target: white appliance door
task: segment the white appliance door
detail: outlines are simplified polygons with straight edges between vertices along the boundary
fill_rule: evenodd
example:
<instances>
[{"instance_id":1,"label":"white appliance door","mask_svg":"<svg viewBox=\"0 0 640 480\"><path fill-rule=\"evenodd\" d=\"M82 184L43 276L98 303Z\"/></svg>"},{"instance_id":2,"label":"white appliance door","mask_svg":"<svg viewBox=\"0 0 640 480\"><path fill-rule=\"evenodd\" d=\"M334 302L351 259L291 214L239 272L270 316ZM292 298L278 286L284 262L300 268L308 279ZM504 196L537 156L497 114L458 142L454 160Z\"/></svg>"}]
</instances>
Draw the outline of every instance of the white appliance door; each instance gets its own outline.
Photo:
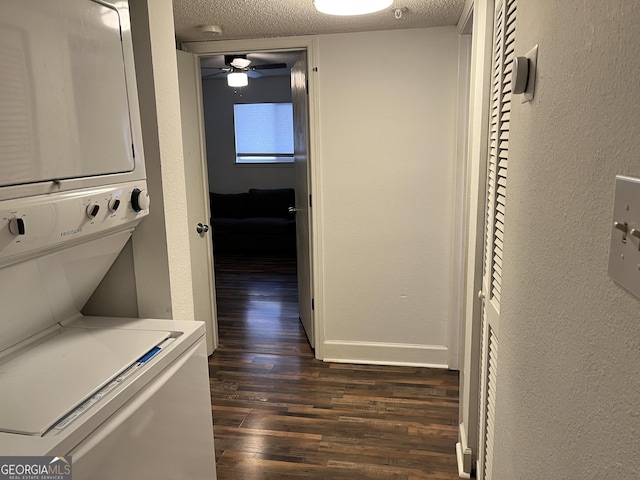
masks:
<instances>
[{"instance_id":1,"label":"white appliance door","mask_svg":"<svg viewBox=\"0 0 640 480\"><path fill-rule=\"evenodd\" d=\"M134 169L131 127L119 13L113 8L90 0L59 0L55 2L0 0L0 65L0 107L3 123L0 127L0 167L2 171L0 186L127 172Z\"/></svg>"},{"instance_id":2,"label":"white appliance door","mask_svg":"<svg viewBox=\"0 0 640 480\"><path fill-rule=\"evenodd\" d=\"M111 480L115 479L160 480L167 479L216 480L215 459L211 407L205 342L203 337L181 356L79 445L67 454L72 456L72 471L74 480Z\"/></svg>"},{"instance_id":3,"label":"white appliance door","mask_svg":"<svg viewBox=\"0 0 640 480\"><path fill-rule=\"evenodd\" d=\"M296 224L297 268L299 316L312 349L315 348L314 314L312 306L312 293L313 289L312 280L312 250L310 230L311 217L309 169L308 124L307 71L306 54L303 53L300 59L296 62L291 71L291 84L293 108L294 136L294 164L295 172Z\"/></svg>"}]
</instances>

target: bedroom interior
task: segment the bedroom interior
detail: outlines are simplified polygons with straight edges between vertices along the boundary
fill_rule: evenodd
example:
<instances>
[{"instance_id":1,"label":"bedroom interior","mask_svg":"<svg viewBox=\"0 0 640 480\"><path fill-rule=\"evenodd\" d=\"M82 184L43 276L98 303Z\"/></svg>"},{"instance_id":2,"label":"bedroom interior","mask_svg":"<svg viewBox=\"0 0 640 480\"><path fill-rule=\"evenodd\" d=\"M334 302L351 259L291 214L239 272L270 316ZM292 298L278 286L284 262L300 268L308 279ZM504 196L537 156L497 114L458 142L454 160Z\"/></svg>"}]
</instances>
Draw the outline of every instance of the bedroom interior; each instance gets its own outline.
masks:
<instances>
[{"instance_id":1,"label":"bedroom interior","mask_svg":"<svg viewBox=\"0 0 640 480\"><path fill-rule=\"evenodd\" d=\"M218 306L218 326L221 343L225 341L225 335L230 326L223 318L227 302L233 302L231 297L222 293L225 284L230 275L242 276L247 285L252 282L256 301L264 301L285 288L280 284L288 279L287 272L296 272L296 215L292 210L295 206L295 182L292 158L283 158L281 163L270 159L259 163L252 158L245 164L238 159L239 142L235 119L237 105L291 105L291 68L299 56L300 52L249 52L244 54L206 56L201 59L204 125L207 144L215 147L207 149L208 177L217 302ZM248 76L248 85L236 88L228 83L229 76L240 70L235 63L244 67ZM254 118L251 132L262 127ZM279 125L268 132L278 131L283 128ZM297 289L293 294L297 302Z\"/></svg>"}]
</instances>

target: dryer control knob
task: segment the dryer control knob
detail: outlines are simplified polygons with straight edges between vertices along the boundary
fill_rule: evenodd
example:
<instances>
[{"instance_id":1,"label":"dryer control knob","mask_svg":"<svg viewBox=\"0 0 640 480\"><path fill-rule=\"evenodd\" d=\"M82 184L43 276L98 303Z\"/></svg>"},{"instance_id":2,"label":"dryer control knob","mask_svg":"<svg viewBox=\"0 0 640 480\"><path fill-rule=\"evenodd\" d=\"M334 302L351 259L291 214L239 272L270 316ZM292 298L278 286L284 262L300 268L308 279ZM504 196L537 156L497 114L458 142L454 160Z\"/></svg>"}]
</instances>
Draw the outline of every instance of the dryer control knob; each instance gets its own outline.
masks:
<instances>
[{"instance_id":1,"label":"dryer control knob","mask_svg":"<svg viewBox=\"0 0 640 480\"><path fill-rule=\"evenodd\" d=\"M91 204L87 206L86 213L87 217L91 219L95 218L97 215L100 209L100 205L96 203L91 203Z\"/></svg>"},{"instance_id":2,"label":"dryer control knob","mask_svg":"<svg viewBox=\"0 0 640 480\"><path fill-rule=\"evenodd\" d=\"M147 191L143 189L134 188L131 195L131 201L132 207L135 212L140 212L140 211L148 209L150 204L150 199Z\"/></svg>"},{"instance_id":3,"label":"dryer control knob","mask_svg":"<svg viewBox=\"0 0 640 480\"><path fill-rule=\"evenodd\" d=\"M109 203L109 210L112 212L116 212L120 206L121 202L119 198L115 197L117 198L112 198Z\"/></svg>"},{"instance_id":4,"label":"dryer control knob","mask_svg":"<svg viewBox=\"0 0 640 480\"><path fill-rule=\"evenodd\" d=\"M25 223L23 218L14 217L10 220L9 225L9 229L11 233L15 236L25 235Z\"/></svg>"}]
</instances>

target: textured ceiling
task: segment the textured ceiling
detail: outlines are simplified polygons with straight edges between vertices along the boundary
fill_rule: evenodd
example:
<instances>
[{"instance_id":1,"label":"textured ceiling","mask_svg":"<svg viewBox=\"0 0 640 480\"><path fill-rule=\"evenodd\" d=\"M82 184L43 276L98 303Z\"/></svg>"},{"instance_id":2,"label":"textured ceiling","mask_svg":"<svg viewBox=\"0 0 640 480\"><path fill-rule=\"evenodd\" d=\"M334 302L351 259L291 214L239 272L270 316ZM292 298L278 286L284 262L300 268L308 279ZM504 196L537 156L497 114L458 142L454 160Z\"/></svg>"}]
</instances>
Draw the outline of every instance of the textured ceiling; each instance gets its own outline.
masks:
<instances>
[{"instance_id":1,"label":"textured ceiling","mask_svg":"<svg viewBox=\"0 0 640 480\"><path fill-rule=\"evenodd\" d=\"M367 15L344 17L321 14L314 9L313 0L173 0L176 35L178 42L190 41L221 40L252 38L279 37L301 35L415 28L456 25L466 0L396 0L390 9ZM211 24L222 26L223 34L215 36L198 31L199 26ZM393 11L398 8L406 9L399 20L395 18Z\"/></svg>"}]
</instances>

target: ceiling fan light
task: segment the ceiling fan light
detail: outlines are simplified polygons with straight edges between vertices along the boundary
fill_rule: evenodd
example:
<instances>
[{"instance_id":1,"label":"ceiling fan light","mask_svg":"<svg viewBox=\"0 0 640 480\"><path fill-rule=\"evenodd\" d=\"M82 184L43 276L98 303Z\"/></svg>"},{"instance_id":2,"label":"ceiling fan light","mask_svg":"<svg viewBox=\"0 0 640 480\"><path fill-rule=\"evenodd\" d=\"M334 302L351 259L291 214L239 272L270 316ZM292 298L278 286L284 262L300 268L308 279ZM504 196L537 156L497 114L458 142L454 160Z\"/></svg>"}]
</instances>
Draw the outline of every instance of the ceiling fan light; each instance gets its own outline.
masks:
<instances>
[{"instance_id":1,"label":"ceiling fan light","mask_svg":"<svg viewBox=\"0 0 640 480\"><path fill-rule=\"evenodd\" d=\"M251 62L252 61L245 58L237 57L232 60L231 65L232 66L238 68L244 68L248 67Z\"/></svg>"},{"instance_id":2,"label":"ceiling fan light","mask_svg":"<svg viewBox=\"0 0 640 480\"><path fill-rule=\"evenodd\" d=\"M248 85L248 76L246 72L232 72L227 75L228 86L233 87L243 87Z\"/></svg>"},{"instance_id":3,"label":"ceiling fan light","mask_svg":"<svg viewBox=\"0 0 640 480\"><path fill-rule=\"evenodd\" d=\"M393 4L393 0L314 0L314 5L319 12L332 15L358 15L376 12L388 8Z\"/></svg>"}]
</instances>

